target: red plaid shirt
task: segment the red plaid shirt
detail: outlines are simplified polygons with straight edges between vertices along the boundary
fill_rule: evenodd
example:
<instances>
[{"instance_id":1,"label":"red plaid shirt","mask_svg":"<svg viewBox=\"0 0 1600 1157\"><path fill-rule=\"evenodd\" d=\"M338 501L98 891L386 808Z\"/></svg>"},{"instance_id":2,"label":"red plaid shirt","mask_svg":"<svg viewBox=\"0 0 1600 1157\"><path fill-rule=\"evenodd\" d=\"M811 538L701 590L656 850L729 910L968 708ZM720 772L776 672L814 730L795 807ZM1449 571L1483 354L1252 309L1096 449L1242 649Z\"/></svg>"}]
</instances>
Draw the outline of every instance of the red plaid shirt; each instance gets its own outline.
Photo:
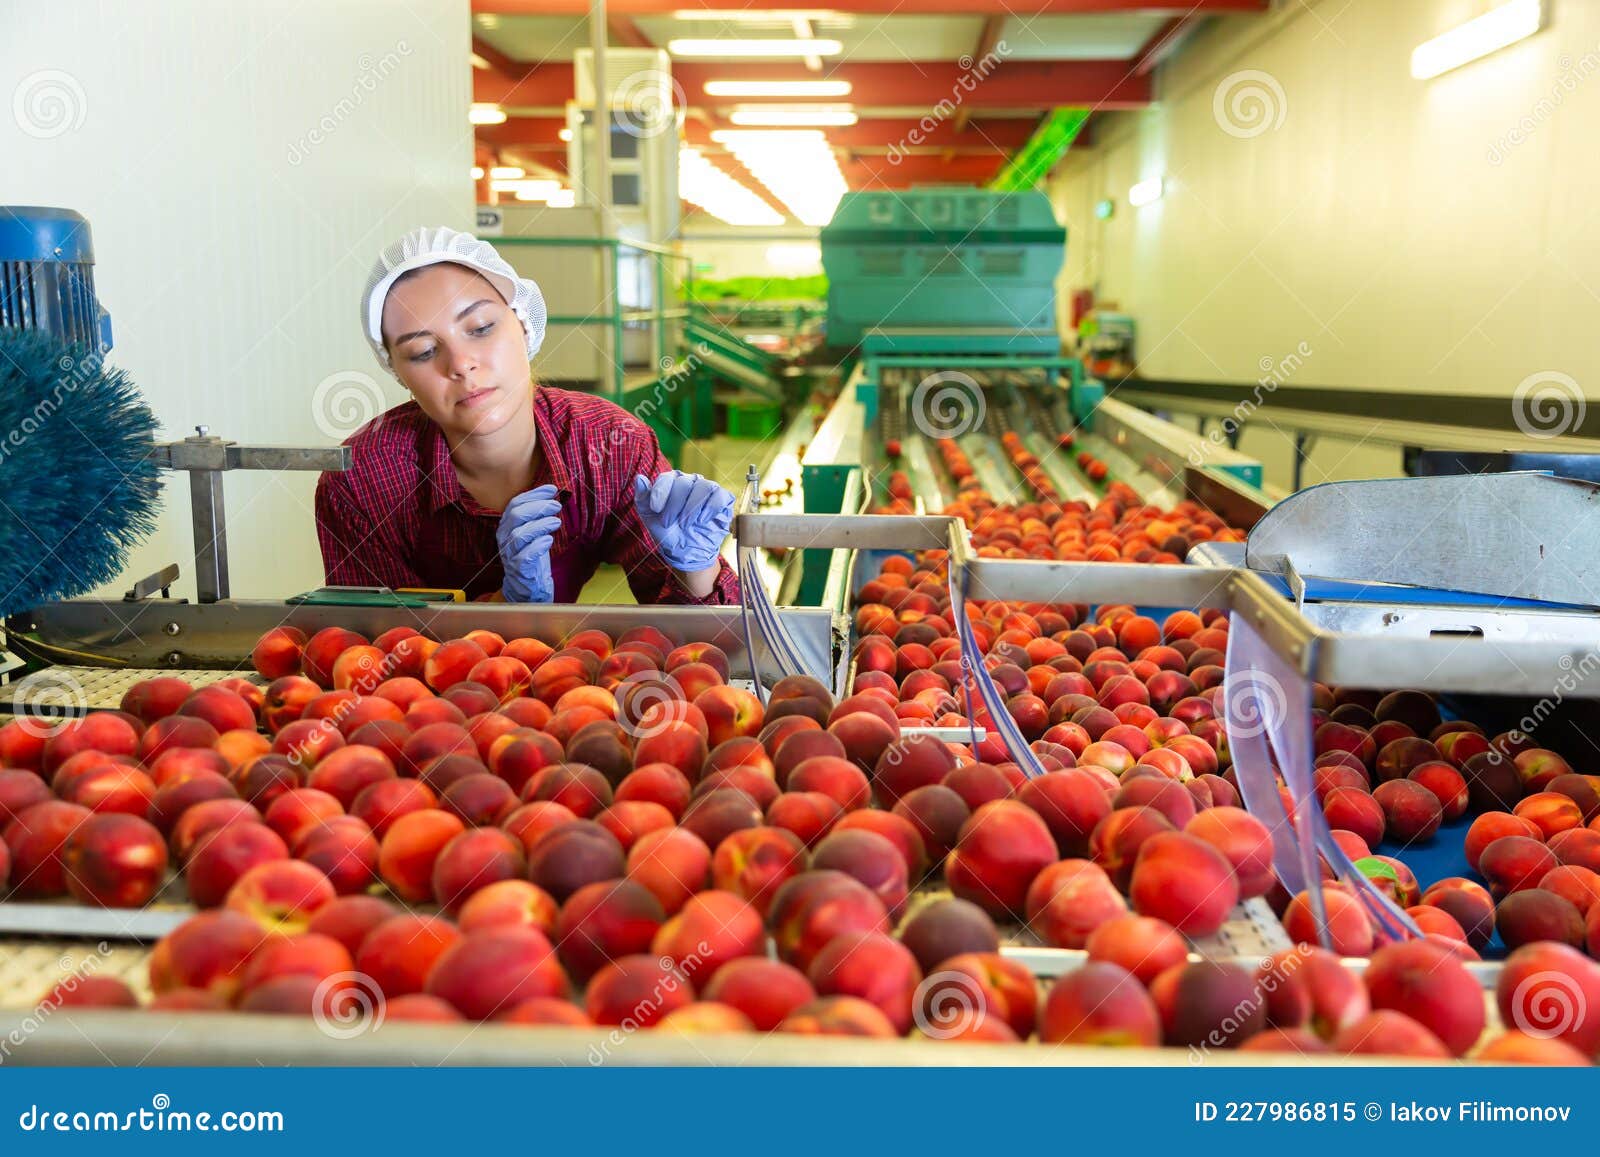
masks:
<instances>
[{"instance_id":1,"label":"red plaid shirt","mask_svg":"<svg viewBox=\"0 0 1600 1157\"><path fill-rule=\"evenodd\" d=\"M322 473L316 489L315 516L328 585L458 588L474 599L500 591L504 576L495 534L502 512L483 507L461 486L443 433L412 401L391 409L345 441L354 451L350 471ZM737 576L724 558L710 596L693 598L659 555L635 509L634 478L638 473L653 478L673 467L661 453L653 430L611 402L581 393L540 386L534 389L533 404L540 457L533 485L555 484L561 504L561 526L553 536L551 563L555 602L573 602L601 562L621 564L639 604L738 604L740 597Z\"/></svg>"}]
</instances>

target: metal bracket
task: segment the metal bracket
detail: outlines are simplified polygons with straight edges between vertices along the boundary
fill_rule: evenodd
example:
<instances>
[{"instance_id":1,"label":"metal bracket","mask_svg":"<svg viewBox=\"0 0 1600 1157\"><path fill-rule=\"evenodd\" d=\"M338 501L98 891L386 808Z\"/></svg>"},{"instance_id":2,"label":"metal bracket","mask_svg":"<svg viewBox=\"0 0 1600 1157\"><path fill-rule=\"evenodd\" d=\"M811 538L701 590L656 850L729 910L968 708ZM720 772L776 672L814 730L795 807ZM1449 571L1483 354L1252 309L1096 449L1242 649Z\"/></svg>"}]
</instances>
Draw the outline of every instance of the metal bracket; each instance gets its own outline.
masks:
<instances>
[{"instance_id":1,"label":"metal bracket","mask_svg":"<svg viewBox=\"0 0 1600 1157\"><path fill-rule=\"evenodd\" d=\"M149 457L166 469L188 471L190 475L197 595L200 603L214 603L230 597L222 472L235 469L345 471L353 464L350 447L245 446L210 435L208 426L198 424L195 435L176 442L156 444Z\"/></svg>"},{"instance_id":2,"label":"metal bracket","mask_svg":"<svg viewBox=\"0 0 1600 1157\"><path fill-rule=\"evenodd\" d=\"M123 596L125 602L138 601L149 597L159 589L163 598L170 597L170 588L178 579L180 572L178 564L172 563L167 565L159 571L151 574L137 581Z\"/></svg>"}]
</instances>

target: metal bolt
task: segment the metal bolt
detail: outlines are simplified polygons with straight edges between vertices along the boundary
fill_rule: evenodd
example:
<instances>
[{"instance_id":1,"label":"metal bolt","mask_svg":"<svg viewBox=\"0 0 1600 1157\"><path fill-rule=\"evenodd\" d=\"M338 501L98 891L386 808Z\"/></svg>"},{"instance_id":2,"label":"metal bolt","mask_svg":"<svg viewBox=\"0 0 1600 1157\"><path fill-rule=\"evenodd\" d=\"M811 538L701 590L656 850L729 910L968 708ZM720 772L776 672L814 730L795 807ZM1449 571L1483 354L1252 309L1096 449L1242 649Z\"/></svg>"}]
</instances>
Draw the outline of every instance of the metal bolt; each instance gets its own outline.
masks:
<instances>
[{"instance_id":1,"label":"metal bolt","mask_svg":"<svg viewBox=\"0 0 1600 1157\"><path fill-rule=\"evenodd\" d=\"M181 652L175 650L168 653L165 657L166 664L170 667L176 668L182 666L182 657Z\"/></svg>"},{"instance_id":2,"label":"metal bolt","mask_svg":"<svg viewBox=\"0 0 1600 1157\"><path fill-rule=\"evenodd\" d=\"M169 636L178 636L181 632L181 626L176 622L168 622L163 628L164 633Z\"/></svg>"}]
</instances>

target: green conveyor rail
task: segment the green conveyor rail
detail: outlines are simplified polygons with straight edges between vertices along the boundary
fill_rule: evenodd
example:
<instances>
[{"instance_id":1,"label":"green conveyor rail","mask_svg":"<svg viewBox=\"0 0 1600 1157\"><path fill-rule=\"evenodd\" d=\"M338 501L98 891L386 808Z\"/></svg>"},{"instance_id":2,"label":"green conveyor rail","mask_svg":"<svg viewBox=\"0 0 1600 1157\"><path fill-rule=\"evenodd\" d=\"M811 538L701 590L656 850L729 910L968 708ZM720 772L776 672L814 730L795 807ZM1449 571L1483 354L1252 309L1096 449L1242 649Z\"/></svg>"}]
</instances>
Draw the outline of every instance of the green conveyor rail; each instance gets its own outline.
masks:
<instances>
[{"instance_id":1,"label":"green conveyor rail","mask_svg":"<svg viewBox=\"0 0 1600 1157\"><path fill-rule=\"evenodd\" d=\"M776 379L778 359L733 334L691 316L685 324L681 344L686 361L749 391L775 402L783 402L782 390Z\"/></svg>"},{"instance_id":2,"label":"green conveyor rail","mask_svg":"<svg viewBox=\"0 0 1600 1157\"><path fill-rule=\"evenodd\" d=\"M1044 119L1029 139L1007 162L987 187L992 190L1006 192L1032 189L1046 176L1068 150L1087 122L1091 110L1080 108L1056 108Z\"/></svg>"}]
</instances>

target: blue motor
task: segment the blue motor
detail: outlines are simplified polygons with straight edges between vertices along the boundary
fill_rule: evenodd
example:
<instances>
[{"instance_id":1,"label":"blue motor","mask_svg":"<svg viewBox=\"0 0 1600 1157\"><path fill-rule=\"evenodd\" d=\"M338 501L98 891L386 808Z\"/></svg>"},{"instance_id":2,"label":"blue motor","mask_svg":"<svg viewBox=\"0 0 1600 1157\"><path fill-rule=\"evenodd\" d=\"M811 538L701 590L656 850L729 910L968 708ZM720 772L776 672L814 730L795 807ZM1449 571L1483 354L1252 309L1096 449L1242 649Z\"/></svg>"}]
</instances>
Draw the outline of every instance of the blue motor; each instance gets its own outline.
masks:
<instances>
[{"instance_id":1,"label":"blue motor","mask_svg":"<svg viewBox=\"0 0 1600 1157\"><path fill-rule=\"evenodd\" d=\"M0 326L46 333L61 341L105 352L112 347L111 319L98 303L94 288L92 239L89 224L83 216L71 210L46 207L0 207Z\"/></svg>"}]
</instances>

